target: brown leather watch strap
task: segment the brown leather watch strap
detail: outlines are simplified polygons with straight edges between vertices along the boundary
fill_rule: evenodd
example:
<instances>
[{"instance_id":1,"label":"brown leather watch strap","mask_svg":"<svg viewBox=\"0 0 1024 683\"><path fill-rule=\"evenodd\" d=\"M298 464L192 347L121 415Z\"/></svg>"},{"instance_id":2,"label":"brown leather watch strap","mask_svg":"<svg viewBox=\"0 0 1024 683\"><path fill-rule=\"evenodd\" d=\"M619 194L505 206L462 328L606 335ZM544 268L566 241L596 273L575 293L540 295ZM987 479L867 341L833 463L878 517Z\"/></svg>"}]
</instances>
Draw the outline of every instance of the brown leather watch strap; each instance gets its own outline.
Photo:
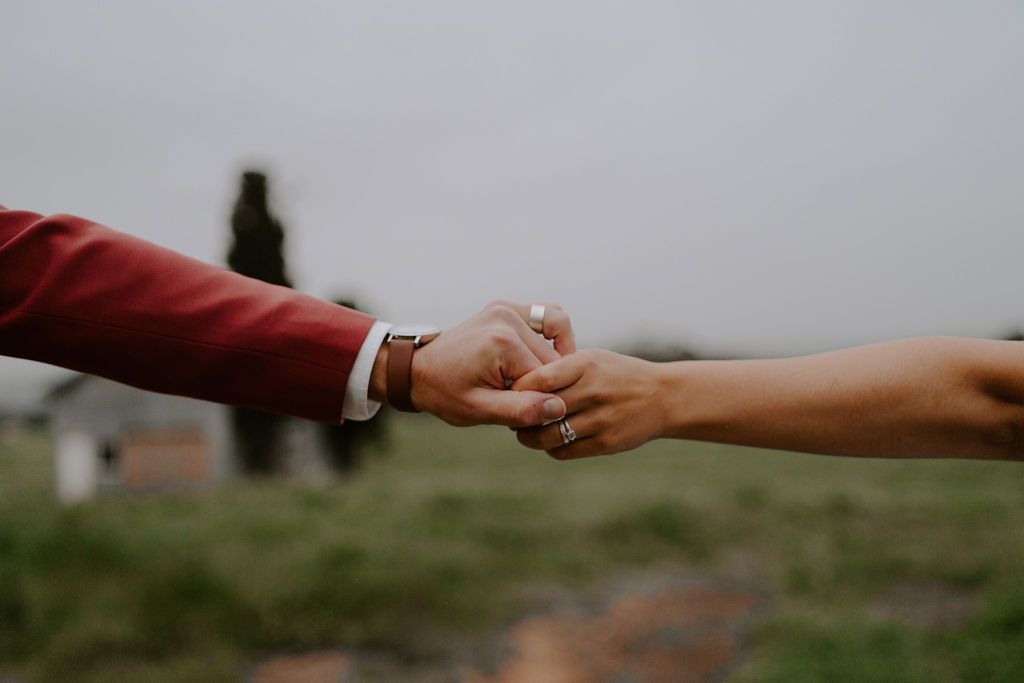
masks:
<instances>
[{"instance_id":1,"label":"brown leather watch strap","mask_svg":"<svg viewBox=\"0 0 1024 683\"><path fill-rule=\"evenodd\" d=\"M393 407L404 412L419 412L413 405L411 397L411 382L412 360L416 345L412 339L395 339L389 342L387 373L387 401Z\"/></svg>"}]
</instances>

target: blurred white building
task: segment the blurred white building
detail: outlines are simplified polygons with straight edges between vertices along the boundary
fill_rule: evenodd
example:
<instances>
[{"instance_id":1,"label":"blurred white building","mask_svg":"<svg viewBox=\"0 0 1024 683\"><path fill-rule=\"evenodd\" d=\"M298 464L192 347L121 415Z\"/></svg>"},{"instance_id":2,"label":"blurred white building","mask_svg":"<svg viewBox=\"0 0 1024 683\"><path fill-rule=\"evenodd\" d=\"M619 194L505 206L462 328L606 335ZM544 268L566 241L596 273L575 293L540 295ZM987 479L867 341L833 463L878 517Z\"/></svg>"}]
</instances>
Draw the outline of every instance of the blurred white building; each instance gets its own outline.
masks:
<instances>
[{"instance_id":1,"label":"blurred white building","mask_svg":"<svg viewBox=\"0 0 1024 683\"><path fill-rule=\"evenodd\" d=\"M50 425L54 440L56 490L59 499L67 504L89 500L103 490L160 490L204 487L238 476L242 470L231 424L230 407L188 398L153 393L89 375L79 375L56 386L49 395ZM285 475L305 479L323 479L331 476L328 453L315 423L291 418L283 423L280 461Z\"/></svg>"}]
</instances>

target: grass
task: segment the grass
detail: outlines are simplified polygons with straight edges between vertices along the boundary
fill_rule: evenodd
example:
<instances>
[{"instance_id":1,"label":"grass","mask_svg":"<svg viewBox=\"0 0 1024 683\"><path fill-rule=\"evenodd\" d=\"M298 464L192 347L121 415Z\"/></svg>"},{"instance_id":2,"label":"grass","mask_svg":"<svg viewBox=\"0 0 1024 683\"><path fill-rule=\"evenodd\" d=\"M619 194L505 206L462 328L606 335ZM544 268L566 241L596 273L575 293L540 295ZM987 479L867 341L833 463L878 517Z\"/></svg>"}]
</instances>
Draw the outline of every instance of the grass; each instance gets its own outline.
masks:
<instances>
[{"instance_id":1,"label":"grass","mask_svg":"<svg viewBox=\"0 0 1024 683\"><path fill-rule=\"evenodd\" d=\"M355 480L314 489L272 481L240 483L204 493L105 497L89 505L64 510L53 502L48 440L37 431L0 441L0 673L35 680L105 681L117 678L152 681L238 680L250 662L267 652L327 646L386 648L409 658L437 657L445 640L481 638L523 610L525 589L539 583L586 589L613 571L669 563L688 563L712 571L739 550L756 559L752 571L774 595L772 610L754 627L749 660L733 677L739 681L1024 681L1024 466L1006 463L857 461L679 442L657 442L628 455L563 464L521 448L504 429L453 430L422 416L396 421L392 453L374 459ZM898 581L926 581L979 595L980 607L969 623L949 633L880 618L871 609L888 587Z\"/></svg>"}]
</instances>

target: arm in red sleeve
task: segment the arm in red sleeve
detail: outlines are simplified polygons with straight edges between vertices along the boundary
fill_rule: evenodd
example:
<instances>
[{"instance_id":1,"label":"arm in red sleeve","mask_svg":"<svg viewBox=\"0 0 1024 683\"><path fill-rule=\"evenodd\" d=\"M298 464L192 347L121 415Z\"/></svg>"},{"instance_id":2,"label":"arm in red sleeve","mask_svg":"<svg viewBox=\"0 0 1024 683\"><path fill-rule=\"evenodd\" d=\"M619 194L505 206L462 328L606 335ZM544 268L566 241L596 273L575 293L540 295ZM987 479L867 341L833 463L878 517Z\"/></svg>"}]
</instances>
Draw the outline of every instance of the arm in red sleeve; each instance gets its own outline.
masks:
<instances>
[{"instance_id":1,"label":"arm in red sleeve","mask_svg":"<svg viewBox=\"0 0 1024 683\"><path fill-rule=\"evenodd\" d=\"M64 215L46 216L0 208L0 354L44 362L108 378L149 390L244 406L328 422L339 423L349 372L375 318L291 290L257 281L190 258L77 217Z\"/></svg>"}]
</instances>

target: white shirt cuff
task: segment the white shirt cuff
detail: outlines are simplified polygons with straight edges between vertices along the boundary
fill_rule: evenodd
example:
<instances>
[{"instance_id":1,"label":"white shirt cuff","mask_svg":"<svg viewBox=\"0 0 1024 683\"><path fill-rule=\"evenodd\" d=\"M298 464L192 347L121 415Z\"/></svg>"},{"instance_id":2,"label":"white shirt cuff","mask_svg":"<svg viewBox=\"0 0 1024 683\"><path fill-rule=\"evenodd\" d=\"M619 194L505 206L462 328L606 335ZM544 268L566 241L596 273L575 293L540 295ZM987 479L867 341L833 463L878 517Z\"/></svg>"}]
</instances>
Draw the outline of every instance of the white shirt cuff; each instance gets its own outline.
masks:
<instances>
[{"instance_id":1,"label":"white shirt cuff","mask_svg":"<svg viewBox=\"0 0 1024 683\"><path fill-rule=\"evenodd\" d=\"M358 353L346 386L342 414L344 420L364 421L374 417L382 405L368 398L368 392L373 366L382 343L393 325L379 320L373 324Z\"/></svg>"}]
</instances>

